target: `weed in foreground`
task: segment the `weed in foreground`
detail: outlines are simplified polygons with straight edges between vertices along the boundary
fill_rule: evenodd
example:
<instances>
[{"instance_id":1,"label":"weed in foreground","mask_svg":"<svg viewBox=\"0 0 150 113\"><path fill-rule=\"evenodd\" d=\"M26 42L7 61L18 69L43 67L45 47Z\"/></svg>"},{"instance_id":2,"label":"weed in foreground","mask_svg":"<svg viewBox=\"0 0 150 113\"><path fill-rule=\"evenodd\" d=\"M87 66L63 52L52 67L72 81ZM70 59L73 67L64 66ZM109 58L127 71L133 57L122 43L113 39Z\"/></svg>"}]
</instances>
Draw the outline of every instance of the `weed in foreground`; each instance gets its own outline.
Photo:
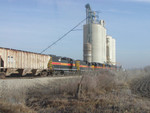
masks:
<instances>
[{"instance_id":1,"label":"weed in foreground","mask_svg":"<svg viewBox=\"0 0 150 113\"><path fill-rule=\"evenodd\" d=\"M144 103L139 104L139 100L134 97L131 92L129 88L128 82L126 76L121 77L116 74L116 72L108 71L102 71L98 72L90 72L83 74L83 76L81 80L56 81L54 83L48 84L48 85L35 88L29 91L28 97L26 102L27 106L28 106L40 113L44 112L48 113L49 112L59 113L57 112L64 113L71 113L69 112L78 113L97 113L101 112L106 113L111 113L113 112L118 113L122 112L126 113L131 112L135 113L134 112L138 113L139 112L143 112L148 113L149 111L148 104L142 104ZM77 97L76 98L77 93L79 93ZM78 89L79 91L76 90Z\"/></svg>"}]
</instances>

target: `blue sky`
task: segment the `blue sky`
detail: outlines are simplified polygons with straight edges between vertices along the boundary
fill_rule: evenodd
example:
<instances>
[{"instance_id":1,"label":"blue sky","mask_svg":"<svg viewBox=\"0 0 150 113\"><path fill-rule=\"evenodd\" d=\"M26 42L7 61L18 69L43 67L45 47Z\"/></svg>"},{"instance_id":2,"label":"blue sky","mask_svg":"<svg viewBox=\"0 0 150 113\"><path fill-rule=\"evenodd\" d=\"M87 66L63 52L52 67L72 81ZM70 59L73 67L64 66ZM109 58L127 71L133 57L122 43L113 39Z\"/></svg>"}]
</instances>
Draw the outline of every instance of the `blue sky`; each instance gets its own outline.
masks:
<instances>
[{"instance_id":1,"label":"blue sky","mask_svg":"<svg viewBox=\"0 0 150 113\"><path fill-rule=\"evenodd\" d=\"M107 30L107 34L111 36L116 39L117 58L117 62L121 64L126 68L131 68L142 67L150 64L150 0L0 0L0 47L4 47L25 50L35 52L40 52L44 49L49 45L59 38L65 33L72 28L78 23L85 18L85 4L90 3L92 10L100 11L99 18L105 20ZM83 30L79 31L73 31L68 35L61 41L45 52L47 54L54 54L60 56L64 56L79 59L83 59ZM78 29L83 29L83 24L78 27Z\"/></svg>"}]
</instances>

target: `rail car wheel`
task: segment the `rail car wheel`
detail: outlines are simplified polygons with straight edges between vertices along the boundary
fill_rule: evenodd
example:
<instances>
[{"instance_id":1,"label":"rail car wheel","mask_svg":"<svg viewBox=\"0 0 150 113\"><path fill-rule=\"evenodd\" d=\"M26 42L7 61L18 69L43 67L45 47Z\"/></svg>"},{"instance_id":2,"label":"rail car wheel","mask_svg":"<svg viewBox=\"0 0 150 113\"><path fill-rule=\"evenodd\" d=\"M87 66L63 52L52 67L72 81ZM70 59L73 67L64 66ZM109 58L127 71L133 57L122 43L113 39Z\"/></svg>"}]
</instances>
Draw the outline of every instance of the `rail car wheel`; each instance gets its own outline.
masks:
<instances>
[{"instance_id":1,"label":"rail car wheel","mask_svg":"<svg viewBox=\"0 0 150 113\"><path fill-rule=\"evenodd\" d=\"M50 72L49 71L48 76L53 76L54 74L54 72Z\"/></svg>"},{"instance_id":2,"label":"rail car wheel","mask_svg":"<svg viewBox=\"0 0 150 113\"><path fill-rule=\"evenodd\" d=\"M47 71L42 71L40 74L40 76L44 77L48 75Z\"/></svg>"},{"instance_id":3,"label":"rail car wheel","mask_svg":"<svg viewBox=\"0 0 150 113\"><path fill-rule=\"evenodd\" d=\"M60 71L60 75L64 75L64 71Z\"/></svg>"},{"instance_id":4,"label":"rail car wheel","mask_svg":"<svg viewBox=\"0 0 150 113\"><path fill-rule=\"evenodd\" d=\"M0 73L0 79L5 79L6 75L5 77L5 73Z\"/></svg>"}]
</instances>

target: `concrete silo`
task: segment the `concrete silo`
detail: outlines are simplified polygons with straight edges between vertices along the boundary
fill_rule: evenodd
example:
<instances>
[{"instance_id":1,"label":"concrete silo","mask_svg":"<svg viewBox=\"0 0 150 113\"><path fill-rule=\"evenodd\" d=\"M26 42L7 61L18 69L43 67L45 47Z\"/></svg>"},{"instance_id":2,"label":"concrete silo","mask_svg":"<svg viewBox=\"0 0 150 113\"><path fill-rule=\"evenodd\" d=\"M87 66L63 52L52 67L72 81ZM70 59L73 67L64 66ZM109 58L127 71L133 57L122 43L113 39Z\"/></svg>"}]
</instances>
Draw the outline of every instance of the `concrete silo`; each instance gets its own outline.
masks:
<instances>
[{"instance_id":1,"label":"concrete silo","mask_svg":"<svg viewBox=\"0 0 150 113\"><path fill-rule=\"evenodd\" d=\"M108 64L112 64L112 37L107 35L106 42L106 54L107 62Z\"/></svg>"},{"instance_id":2,"label":"concrete silo","mask_svg":"<svg viewBox=\"0 0 150 113\"><path fill-rule=\"evenodd\" d=\"M107 63L110 64L115 65L116 63L116 48L115 39L110 36L107 36L106 41L106 46L107 44L106 49L106 53Z\"/></svg>"},{"instance_id":3,"label":"concrete silo","mask_svg":"<svg viewBox=\"0 0 150 113\"><path fill-rule=\"evenodd\" d=\"M97 17L98 17L94 11L92 11L88 3L86 6L86 17L87 15L86 25L84 25L84 34L83 32L84 36L83 35L84 39L83 50L83 55L84 61L92 62L105 63L106 61L106 30L104 24L105 26L104 20L99 21Z\"/></svg>"},{"instance_id":4,"label":"concrete silo","mask_svg":"<svg viewBox=\"0 0 150 113\"><path fill-rule=\"evenodd\" d=\"M90 24L84 25L84 29L83 27L84 31L83 36L84 34L83 38L84 36L83 40L83 44L84 42L83 47L83 57L84 61L92 62L92 57L91 59L92 55L92 51L91 42L91 37L90 39L91 35L91 31L89 29L90 27L91 29Z\"/></svg>"},{"instance_id":5,"label":"concrete silo","mask_svg":"<svg viewBox=\"0 0 150 113\"><path fill-rule=\"evenodd\" d=\"M116 65L116 40L112 38L112 64L115 65Z\"/></svg>"},{"instance_id":6,"label":"concrete silo","mask_svg":"<svg viewBox=\"0 0 150 113\"><path fill-rule=\"evenodd\" d=\"M94 62L105 63L106 61L106 30L102 24L92 24L92 34L91 36L92 40L92 44L91 42L92 46L92 62Z\"/></svg>"}]
</instances>

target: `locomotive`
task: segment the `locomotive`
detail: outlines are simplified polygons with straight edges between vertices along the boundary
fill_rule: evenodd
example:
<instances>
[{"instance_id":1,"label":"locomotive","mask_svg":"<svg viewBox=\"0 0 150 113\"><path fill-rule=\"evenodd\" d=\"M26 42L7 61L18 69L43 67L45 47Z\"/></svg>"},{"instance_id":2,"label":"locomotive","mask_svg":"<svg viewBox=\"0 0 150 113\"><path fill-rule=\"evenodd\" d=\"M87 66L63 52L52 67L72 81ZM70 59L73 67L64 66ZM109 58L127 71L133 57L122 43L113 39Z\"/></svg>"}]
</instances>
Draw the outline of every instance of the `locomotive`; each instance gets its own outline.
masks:
<instances>
[{"instance_id":1,"label":"locomotive","mask_svg":"<svg viewBox=\"0 0 150 113\"><path fill-rule=\"evenodd\" d=\"M88 71L92 70L109 69L117 70L118 67L114 65L104 64L93 62L90 63L90 62L79 60L75 60L71 58L66 57L62 57L54 55L48 55L44 54L36 53L25 51L7 48L4 48L0 47L0 76L10 76L13 74L17 74L23 76L28 75L26 74L35 75L46 76L50 75L59 74L72 73Z\"/></svg>"},{"instance_id":2,"label":"locomotive","mask_svg":"<svg viewBox=\"0 0 150 113\"><path fill-rule=\"evenodd\" d=\"M56 72L56 73L65 74L63 73L76 72L81 72L95 70L106 69L117 70L117 66L107 64L103 64L94 62L88 63L90 62L79 60L75 60L70 58L64 57L53 56L55 55L51 56L50 60L48 64L48 70L44 70L46 71L45 74L46 76L48 72L49 73L52 74Z\"/></svg>"}]
</instances>

